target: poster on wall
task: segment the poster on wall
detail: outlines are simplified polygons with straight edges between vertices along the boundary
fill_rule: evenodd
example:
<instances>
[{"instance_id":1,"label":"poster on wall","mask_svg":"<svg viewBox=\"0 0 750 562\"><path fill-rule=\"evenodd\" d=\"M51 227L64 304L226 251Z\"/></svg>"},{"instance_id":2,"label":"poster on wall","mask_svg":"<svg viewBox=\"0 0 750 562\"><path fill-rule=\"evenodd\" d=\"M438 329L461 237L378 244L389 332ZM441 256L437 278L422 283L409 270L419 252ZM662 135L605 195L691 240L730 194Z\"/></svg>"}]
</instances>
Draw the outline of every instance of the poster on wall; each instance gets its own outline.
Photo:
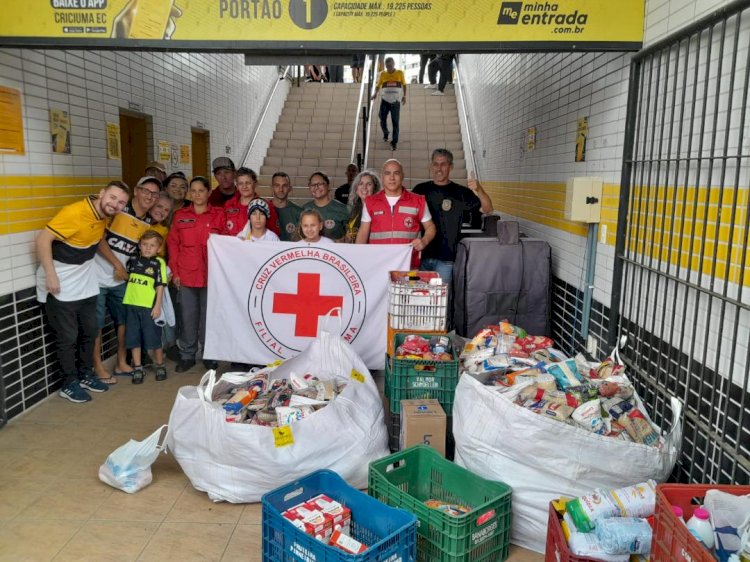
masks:
<instances>
[{"instance_id":1,"label":"poster on wall","mask_svg":"<svg viewBox=\"0 0 750 562\"><path fill-rule=\"evenodd\" d=\"M179 149L179 145L176 143L171 143L171 166L173 170L177 169L179 165L179 158L180 154Z\"/></svg>"},{"instance_id":2,"label":"poster on wall","mask_svg":"<svg viewBox=\"0 0 750 562\"><path fill-rule=\"evenodd\" d=\"M575 162L584 162L586 155L586 146L588 134L588 128L587 117L580 117L577 122L577 132L575 150Z\"/></svg>"},{"instance_id":3,"label":"poster on wall","mask_svg":"<svg viewBox=\"0 0 750 562\"><path fill-rule=\"evenodd\" d=\"M398 43L398 53L440 50L471 52L535 49L560 50L638 50L643 42L644 0L597 1L593 0L558 0L551 2L504 0L461 0L422 2L373 1L355 2L324 0L127 0L2 0L5 12L14 16L0 19L0 36L4 44L69 46L77 43L89 47L163 48L205 51L215 49L245 52L256 50L283 49L290 54L319 51L349 54L366 49L386 50L383 39Z\"/></svg>"},{"instance_id":4,"label":"poster on wall","mask_svg":"<svg viewBox=\"0 0 750 562\"><path fill-rule=\"evenodd\" d=\"M537 131L536 127L531 127L527 129L526 144L526 151L531 152L535 150L536 146L536 137Z\"/></svg>"},{"instance_id":5,"label":"poster on wall","mask_svg":"<svg viewBox=\"0 0 750 562\"><path fill-rule=\"evenodd\" d=\"M169 162L171 157L171 143L168 141L158 141L158 160L162 162Z\"/></svg>"},{"instance_id":6,"label":"poster on wall","mask_svg":"<svg viewBox=\"0 0 750 562\"><path fill-rule=\"evenodd\" d=\"M113 160L121 160L121 150L120 129L119 124L106 122L107 140L107 158Z\"/></svg>"},{"instance_id":7,"label":"poster on wall","mask_svg":"<svg viewBox=\"0 0 750 562\"><path fill-rule=\"evenodd\" d=\"M17 89L0 86L0 153L5 154L10 154L21 155L25 154L25 147L23 131L23 123L21 91Z\"/></svg>"},{"instance_id":8,"label":"poster on wall","mask_svg":"<svg viewBox=\"0 0 750 562\"><path fill-rule=\"evenodd\" d=\"M71 126L69 113L65 110L54 108L50 108L50 128L52 152L60 154L71 154L70 134L71 130Z\"/></svg>"},{"instance_id":9,"label":"poster on wall","mask_svg":"<svg viewBox=\"0 0 750 562\"><path fill-rule=\"evenodd\" d=\"M180 158L179 162L182 164L191 164L191 149L190 145L180 145Z\"/></svg>"}]
</instances>

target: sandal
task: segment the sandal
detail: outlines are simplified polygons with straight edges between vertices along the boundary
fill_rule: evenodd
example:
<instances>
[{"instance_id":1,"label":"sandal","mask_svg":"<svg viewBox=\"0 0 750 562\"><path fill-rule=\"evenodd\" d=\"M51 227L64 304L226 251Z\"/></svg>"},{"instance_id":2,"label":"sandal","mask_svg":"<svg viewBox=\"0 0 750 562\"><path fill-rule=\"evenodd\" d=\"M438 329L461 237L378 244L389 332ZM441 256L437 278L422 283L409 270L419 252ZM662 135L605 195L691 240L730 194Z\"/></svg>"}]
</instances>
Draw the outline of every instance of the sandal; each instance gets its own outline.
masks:
<instances>
[{"instance_id":1,"label":"sandal","mask_svg":"<svg viewBox=\"0 0 750 562\"><path fill-rule=\"evenodd\" d=\"M144 372L142 366L138 366L133 369L132 375L132 384L142 384L144 381Z\"/></svg>"},{"instance_id":2,"label":"sandal","mask_svg":"<svg viewBox=\"0 0 750 562\"><path fill-rule=\"evenodd\" d=\"M133 375L133 371L117 371L117 369L113 370L113 375L117 377L132 377Z\"/></svg>"},{"instance_id":3,"label":"sandal","mask_svg":"<svg viewBox=\"0 0 750 562\"><path fill-rule=\"evenodd\" d=\"M114 385L118 383L117 377L113 376L109 376L111 377L101 378L103 377L98 377L99 382L109 385Z\"/></svg>"}]
</instances>

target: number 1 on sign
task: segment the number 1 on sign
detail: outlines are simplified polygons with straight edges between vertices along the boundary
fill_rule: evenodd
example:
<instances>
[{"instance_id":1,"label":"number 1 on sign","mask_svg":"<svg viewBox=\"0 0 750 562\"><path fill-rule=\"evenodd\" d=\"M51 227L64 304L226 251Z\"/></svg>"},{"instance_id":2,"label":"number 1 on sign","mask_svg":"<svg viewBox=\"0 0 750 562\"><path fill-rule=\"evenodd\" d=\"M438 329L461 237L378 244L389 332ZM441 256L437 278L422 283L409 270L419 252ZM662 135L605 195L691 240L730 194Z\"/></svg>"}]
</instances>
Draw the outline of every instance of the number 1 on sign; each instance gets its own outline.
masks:
<instances>
[{"instance_id":1,"label":"number 1 on sign","mask_svg":"<svg viewBox=\"0 0 750 562\"><path fill-rule=\"evenodd\" d=\"M305 5L306 11L306 23L309 25L313 24L312 23L312 4L313 0L302 0Z\"/></svg>"}]
</instances>

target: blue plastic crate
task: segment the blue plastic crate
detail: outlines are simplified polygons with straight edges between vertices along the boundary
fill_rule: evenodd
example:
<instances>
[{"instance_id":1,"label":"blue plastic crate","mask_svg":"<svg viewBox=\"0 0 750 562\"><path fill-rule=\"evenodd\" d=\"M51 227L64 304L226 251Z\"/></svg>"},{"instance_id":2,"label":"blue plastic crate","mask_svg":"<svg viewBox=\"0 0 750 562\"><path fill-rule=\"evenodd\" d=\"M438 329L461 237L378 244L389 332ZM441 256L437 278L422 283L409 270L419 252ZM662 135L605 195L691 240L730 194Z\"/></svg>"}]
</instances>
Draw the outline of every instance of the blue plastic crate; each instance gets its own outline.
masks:
<instances>
[{"instance_id":1,"label":"blue plastic crate","mask_svg":"<svg viewBox=\"0 0 750 562\"><path fill-rule=\"evenodd\" d=\"M391 507L350 486L335 472L328 470L319 470L303 478L265 494L262 499L263 560L269 562L414 562L416 558L416 516L403 510ZM298 529L281 515L284 511L319 494L325 494L349 508L352 513L351 536L369 547L363 554L353 555L327 545Z\"/></svg>"}]
</instances>

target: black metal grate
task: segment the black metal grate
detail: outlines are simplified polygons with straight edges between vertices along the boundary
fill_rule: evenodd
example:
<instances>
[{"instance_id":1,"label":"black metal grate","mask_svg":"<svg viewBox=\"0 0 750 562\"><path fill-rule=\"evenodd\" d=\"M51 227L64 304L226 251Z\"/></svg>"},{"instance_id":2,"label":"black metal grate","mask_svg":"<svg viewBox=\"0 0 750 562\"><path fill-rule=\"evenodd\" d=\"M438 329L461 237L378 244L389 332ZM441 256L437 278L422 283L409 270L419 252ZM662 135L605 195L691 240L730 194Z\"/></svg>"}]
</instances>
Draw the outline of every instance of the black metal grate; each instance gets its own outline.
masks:
<instances>
[{"instance_id":1,"label":"black metal grate","mask_svg":"<svg viewBox=\"0 0 750 562\"><path fill-rule=\"evenodd\" d=\"M747 112L750 81L750 0L734 3L636 55L631 64L630 84L609 336L613 344L618 333L627 335L630 343L622 354L657 422L670 419L669 396L676 395L685 405L684 450L673 477L683 482L750 484L750 401L748 394L750 359L750 278L748 260L750 153Z\"/></svg>"}]
</instances>

